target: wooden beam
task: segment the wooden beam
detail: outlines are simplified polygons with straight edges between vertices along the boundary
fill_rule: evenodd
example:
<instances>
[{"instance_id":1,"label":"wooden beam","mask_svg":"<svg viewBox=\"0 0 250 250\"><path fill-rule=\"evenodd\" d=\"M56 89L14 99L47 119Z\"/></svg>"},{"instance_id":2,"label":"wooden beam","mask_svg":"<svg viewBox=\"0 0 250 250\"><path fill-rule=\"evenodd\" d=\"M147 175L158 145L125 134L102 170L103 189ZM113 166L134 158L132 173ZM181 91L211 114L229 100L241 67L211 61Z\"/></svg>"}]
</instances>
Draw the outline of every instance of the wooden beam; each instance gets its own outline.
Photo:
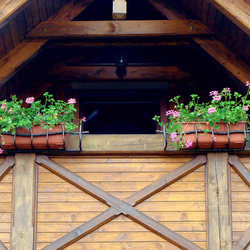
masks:
<instances>
[{"instance_id":1,"label":"wooden beam","mask_svg":"<svg viewBox=\"0 0 250 250\"><path fill-rule=\"evenodd\" d=\"M230 172L228 162L228 153L209 153L207 156L207 199L208 233L208 250L220 249L227 250L232 250L231 227L230 208L231 206L230 201L229 180L228 180Z\"/></svg>"},{"instance_id":2,"label":"wooden beam","mask_svg":"<svg viewBox=\"0 0 250 250\"><path fill-rule=\"evenodd\" d=\"M5 83L13 76L25 65L29 62L41 52L45 43L48 40L32 41L28 41L26 40L21 43L2 59L0 61L0 86L1 86Z\"/></svg>"},{"instance_id":3,"label":"wooden beam","mask_svg":"<svg viewBox=\"0 0 250 250\"><path fill-rule=\"evenodd\" d=\"M247 248L250 243L250 226L243 234L239 241L237 242L235 246L233 246L232 250L242 250L247 249Z\"/></svg>"},{"instance_id":4,"label":"wooden beam","mask_svg":"<svg viewBox=\"0 0 250 250\"><path fill-rule=\"evenodd\" d=\"M73 40L64 40L63 44L62 42L57 40L53 41L53 40L48 44L47 48L71 48L92 47L96 47L119 46L124 47L131 46L135 47L148 46L158 46L171 47L178 46L187 47L191 47L191 45L189 39L182 38L178 37L168 38L170 37L148 37L146 38L135 38L137 39L129 38L124 38L104 39L106 38L100 39L95 39Z\"/></svg>"},{"instance_id":5,"label":"wooden beam","mask_svg":"<svg viewBox=\"0 0 250 250\"><path fill-rule=\"evenodd\" d=\"M0 87L5 83L23 67L43 50L43 47L47 41L47 39L37 41L33 40L34 41L26 40L22 42L8 54L0 60ZM73 0L67 4L49 19L53 21L67 21L71 20L85 9L86 9L88 5L95 0L89 0L83 1L86 3L80 2L75 3L76 2Z\"/></svg>"},{"instance_id":6,"label":"wooden beam","mask_svg":"<svg viewBox=\"0 0 250 250\"><path fill-rule=\"evenodd\" d=\"M243 61L238 58L228 49L222 43L215 39L207 39L193 38L194 41L206 52L211 56L229 72L232 76L238 80L238 83L242 89L247 89L246 84L246 80L247 82L250 78L250 67L243 62Z\"/></svg>"},{"instance_id":7,"label":"wooden beam","mask_svg":"<svg viewBox=\"0 0 250 250\"><path fill-rule=\"evenodd\" d=\"M199 45L202 49L212 57L225 68L227 72L229 72L230 76L237 79L238 83L240 87L245 88L246 81L250 79L250 67L244 62L238 58L228 49L219 41L213 38L211 39L194 37L193 39L195 43ZM148 0L157 10L162 6L166 6L167 10L164 11L170 20L182 20L190 18L177 8L172 3L167 0L163 2L163 0ZM232 3L237 1L219 0L217 1L226 1ZM207 0L213 2L218 0Z\"/></svg>"},{"instance_id":8,"label":"wooden beam","mask_svg":"<svg viewBox=\"0 0 250 250\"><path fill-rule=\"evenodd\" d=\"M26 89L19 95L16 97L21 100L25 100L27 97L31 97L31 96L35 98L36 99L40 97L43 93L47 91L47 89L51 87L54 84L52 83L35 83L31 85ZM23 107L27 107L31 104L28 104L24 102L22 105Z\"/></svg>"},{"instance_id":9,"label":"wooden beam","mask_svg":"<svg viewBox=\"0 0 250 250\"><path fill-rule=\"evenodd\" d=\"M7 156L4 161L0 166L0 182L4 177L10 170L14 165L15 163L15 158L12 156Z\"/></svg>"},{"instance_id":10,"label":"wooden beam","mask_svg":"<svg viewBox=\"0 0 250 250\"><path fill-rule=\"evenodd\" d=\"M190 19L183 11L179 9L175 6L174 1L173 2L168 0L147 0L150 4L164 16L168 19L171 20L181 20Z\"/></svg>"},{"instance_id":11,"label":"wooden beam","mask_svg":"<svg viewBox=\"0 0 250 250\"><path fill-rule=\"evenodd\" d=\"M236 155L230 155L229 158L229 162L233 168L239 175L250 188L250 172L246 166L242 163Z\"/></svg>"},{"instance_id":12,"label":"wooden beam","mask_svg":"<svg viewBox=\"0 0 250 250\"><path fill-rule=\"evenodd\" d=\"M13 19L15 17L29 5L35 0L19 0L11 1L7 0L5 1L1 1L0 8L0 29Z\"/></svg>"},{"instance_id":13,"label":"wooden beam","mask_svg":"<svg viewBox=\"0 0 250 250\"><path fill-rule=\"evenodd\" d=\"M15 154L16 162L14 169L14 184L13 191L14 195L13 214L13 219L11 247L12 250L22 250L33 249L34 245L34 223L35 189L35 154Z\"/></svg>"},{"instance_id":14,"label":"wooden beam","mask_svg":"<svg viewBox=\"0 0 250 250\"><path fill-rule=\"evenodd\" d=\"M36 161L45 168L68 181L77 187L109 205L111 208L74 230L60 238L56 241L43 248L43 250L52 250L64 248L73 242L74 242L103 224L102 221L110 221L115 215L115 217L122 213L131 218L138 223L149 229L182 249L191 250L201 250L203 249L176 233L133 208L131 205L140 202L134 201L134 196L132 196L131 201L127 198L125 202L120 200L107 193L98 187L87 181L59 164L52 161L46 156L37 156ZM178 180L191 171L190 166L192 165L188 164L183 168L182 166L180 171L174 171L169 174L170 178L166 180L172 183L171 179ZM141 201L149 196L155 188L154 184L149 189L142 191L144 193L139 195ZM196 166L191 166L197 169L197 165L201 165L204 164L206 157L198 157L197 161L190 161ZM166 185L161 180L160 183L156 185L159 191L159 185ZM142 199L142 195L146 196ZM179 172L179 177L177 176Z\"/></svg>"},{"instance_id":15,"label":"wooden beam","mask_svg":"<svg viewBox=\"0 0 250 250\"><path fill-rule=\"evenodd\" d=\"M231 1L227 0L206 0L209 2L213 5L221 12L227 17L241 29L250 36L250 6L246 3L244 1L238 0Z\"/></svg>"},{"instance_id":16,"label":"wooden beam","mask_svg":"<svg viewBox=\"0 0 250 250\"><path fill-rule=\"evenodd\" d=\"M0 250L8 250L8 248L4 245L2 241L0 239Z\"/></svg>"},{"instance_id":17,"label":"wooden beam","mask_svg":"<svg viewBox=\"0 0 250 250\"><path fill-rule=\"evenodd\" d=\"M89 80L108 80L110 81L119 79L116 74L117 66L56 66L51 70L50 74L57 78L61 80L75 80L73 81L82 80L86 81ZM127 80L179 80L186 79L192 77L188 73L182 70L176 66L127 66L126 68L127 72L126 76L122 79Z\"/></svg>"},{"instance_id":18,"label":"wooden beam","mask_svg":"<svg viewBox=\"0 0 250 250\"><path fill-rule=\"evenodd\" d=\"M182 36L209 35L213 34L207 27L197 20L171 20L132 21L85 21L63 22L52 22L48 21L42 22L33 29L27 36L27 38L32 39L42 39L46 38L49 39L82 38L90 38L113 37L133 37L162 36Z\"/></svg>"}]
</instances>

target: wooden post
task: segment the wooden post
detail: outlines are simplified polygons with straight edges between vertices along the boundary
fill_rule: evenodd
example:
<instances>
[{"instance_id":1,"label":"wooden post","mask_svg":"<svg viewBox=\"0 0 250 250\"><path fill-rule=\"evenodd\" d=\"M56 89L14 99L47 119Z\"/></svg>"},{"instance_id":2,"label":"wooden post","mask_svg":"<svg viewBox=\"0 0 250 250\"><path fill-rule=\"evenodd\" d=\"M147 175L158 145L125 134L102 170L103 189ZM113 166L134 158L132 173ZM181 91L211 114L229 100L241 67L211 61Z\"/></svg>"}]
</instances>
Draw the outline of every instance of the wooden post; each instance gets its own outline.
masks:
<instances>
[{"instance_id":1,"label":"wooden post","mask_svg":"<svg viewBox=\"0 0 250 250\"><path fill-rule=\"evenodd\" d=\"M12 229L11 250L32 250L34 242L34 216L35 194L35 154L21 154L17 153L15 157L16 161L14 168L13 202L13 210Z\"/></svg>"},{"instance_id":2,"label":"wooden post","mask_svg":"<svg viewBox=\"0 0 250 250\"><path fill-rule=\"evenodd\" d=\"M229 176L228 153L209 153L207 159L208 159L207 164L207 208L208 230L208 250L232 250L231 223L230 210L231 208L230 203Z\"/></svg>"}]
</instances>

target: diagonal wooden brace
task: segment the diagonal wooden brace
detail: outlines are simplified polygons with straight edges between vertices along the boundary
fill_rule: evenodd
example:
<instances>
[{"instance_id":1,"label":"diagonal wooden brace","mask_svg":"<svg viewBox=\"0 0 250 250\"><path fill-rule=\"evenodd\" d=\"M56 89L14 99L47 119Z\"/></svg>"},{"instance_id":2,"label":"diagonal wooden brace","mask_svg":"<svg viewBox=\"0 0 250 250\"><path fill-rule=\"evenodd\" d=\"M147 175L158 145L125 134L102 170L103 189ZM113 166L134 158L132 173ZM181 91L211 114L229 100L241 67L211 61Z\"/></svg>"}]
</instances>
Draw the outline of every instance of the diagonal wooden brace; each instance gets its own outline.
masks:
<instances>
[{"instance_id":1,"label":"diagonal wooden brace","mask_svg":"<svg viewBox=\"0 0 250 250\"><path fill-rule=\"evenodd\" d=\"M125 200L126 202L118 199L77 175L59 164L52 161L46 156L37 156L37 163L81 189L103 202L111 206L109 209L59 239L45 247L43 250L62 249L69 245L121 214L121 213L126 215L138 223L149 229L160 236L183 249L192 250L200 250L203 249L168 228L132 207L133 206L141 202L157 192L203 165L206 161L206 157L201 155L178 168L138 192Z\"/></svg>"}]
</instances>

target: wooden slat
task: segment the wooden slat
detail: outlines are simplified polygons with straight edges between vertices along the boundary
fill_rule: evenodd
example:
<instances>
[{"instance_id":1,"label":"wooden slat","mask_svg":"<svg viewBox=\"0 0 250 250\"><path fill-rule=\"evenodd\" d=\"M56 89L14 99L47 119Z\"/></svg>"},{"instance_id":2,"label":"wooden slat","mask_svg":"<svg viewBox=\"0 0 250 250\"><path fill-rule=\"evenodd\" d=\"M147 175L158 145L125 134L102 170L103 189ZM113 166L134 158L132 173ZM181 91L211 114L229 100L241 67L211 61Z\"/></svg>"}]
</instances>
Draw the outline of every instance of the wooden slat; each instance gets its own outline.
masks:
<instances>
[{"instance_id":1,"label":"wooden slat","mask_svg":"<svg viewBox=\"0 0 250 250\"><path fill-rule=\"evenodd\" d=\"M250 186L250 172L239 159L236 155L230 155L229 158L229 162L233 168L241 177L245 182L246 184Z\"/></svg>"},{"instance_id":2,"label":"wooden slat","mask_svg":"<svg viewBox=\"0 0 250 250\"><path fill-rule=\"evenodd\" d=\"M67 213L69 212L61 213L54 213L48 212L50 213L38 213L38 221L50 223L73 223L78 222L83 223L88 221L92 219L100 214L100 212L81 212ZM179 211L171 212L166 213L153 211L154 212L143 212L148 216L160 222L189 222L195 222L200 223L200 222L204 223L206 221L206 217L205 212L177 212ZM121 215L113 220L114 221L125 222L129 220L126 216ZM10 215L5 212L3 218L4 222L10 222ZM233 216L239 216L239 218L244 219L244 216L250 217L246 212L245 215L239 214Z\"/></svg>"},{"instance_id":3,"label":"wooden slat","mask_svg":"<svg viewBox=\"0 0 250 250\"><path fill-rule=\"evenodd\" d=\"M40 21L39 9L38 4L38 0L33 0L30 5L32 15L32 19L33 21L34 27L38 25L39 24L41 20Z\"/></svg>"},{"instance_id":4,"label":"wooden slat","mask_svg":"<svg viewBox=\"0 0 250 250\"><path fill-rule=\"evenodd\" d=\"M160 248L170 250L179 250L181 249L168 242L130 242L116 243L118 242L108 243L77 243L76 241L76 243L72 245L67 247L67 250L81 250L85 249L92 250L122 250L126 249L151 250L159 250ZM43 247L47 245L47 243L41 243L37 244L38 250L42 249ZM200 245L204 250L206 245L205 242L197 242L197 245Z\"/></svg>"},{"instance_id":5,"label":"wooden slat","mask_svg":"<svg viewBox=\"0 0 250 250\"><path fill-rule=\"evenodd\" d=\"M7 156L3 163L0 166L0 181L4 178L7 173L8 173L15 163L15 160L13 156Z\"/></svg>"},{"instance_id":6,"label":"wooden slat","mask_svg":"<svg viewBox=\"0 0 250 250\"><path fill-rule=\"evenodd\" d=\"M236 1L218 0L207 0L226 16L240 28L244 31L249 35L250 35L250 10L247 4L242 3L242 1Z\"/></svg>"},{"instance_id":7,"label":"wooden slat","mask_svg":"<svg viewBox=\"0 0 250 250\"><path fill-rule=\"evenodd\" d=\"M220 249L225 249L231 250L232 247L231 242L231 230L230 209L230 205L228 175L228 153L209 153L207 157L208 157L207 168L207 191L208 227L208 238L209 250Z\"/></svg>"},{"instance_id":8,"label":"wooden slat","mask_svg":"<svg viewBox=\"0 0 250 250\"><path fill-rule=\"evenodd\" d=\"M141 202L151 196L155 193L159 192L159 191L175 182L186 175L200 167L204 164L206 163L206 157L203 155L199 155L194 159L170 172L169 174L163 177L144 188L135 194L124 200L126 202L133 206Z\"/></svg>"},{"instance_id":9,"label":"wooden slat","mask_svg":"<svg viewBox=\"0 0 250 250\"><path fill-rule=\"evenodd\" d=\"M86 21L64 22L54 22L48 21L42 22L30 32L27 36L27 38L51 38L55 39L62 38L77 38L84 37L82 38L109 37L123 37L144 36L142 37L151 36L161 36L192 35L207 35L212 33L209 29L200 22L196 20L153 20L151 21Z\"/></svg>"},{"instance_id":10,"label":"wooden slat","mask_svg":"<svg viewBox=\"0 0 250 250\"><path fill-rule=\"evenodd\" d=\"M94 66L96 67L90 66L56 66L50 72L53 76L61 80L82 80L86 81L91 80L110 80L108 81L117 80L118 76L116 74L117 66ZM126 80L180 80L189 78L192 76L188 72L182 71L179 67L173 66L126 66L127 74L123 79Z\"/></svg>"},{"instance_id":11,"label":"wooden slat","mask_svg":"<svg viewBox=\"0 0 250 250\"><path fill-rule=\"evenodd\" d=\"M39 0L38 3L39 10L40 16L41 21L44 21L48 19L47 13L45 0Z\"/></svg>"},{"instance_id":12,"label":"wooden slat","mask_svg":"<svg viewBox=\"0 0 250 250\"><path fill-rule=\"evenodd\" d=\"M14 184L15 182L13 193L14 191L14 196L13 215L14 213L13 222L12 233L11 250L22 250L33 249L34 231L34 215L35 193L35 183L34 179L35 173L35 154L15 154L16 164L14 169L15 175Z\"/></svg>"},{"instance_id":13,"label":"wooden slat","mask_svg":"<svg viewBox=\"0 0 250 250\"><path fill-rule=\"evenodd\" d=\"M131 204L128 198L126 202L119 200L90 183L86 182L83 178L74 174L68 170L57 164L53 162L46 157L42 156L37 156L37 162L46 168L69 181L74 185L86 191L95 197L103 201L112 206L109 210L116 209L106 216L101 220L109 221L116 215L118 211L131 217L136 221L162 237L168 240L174 244L178 246L184 247L184 249L191 249L189 250L202 249L181 236L177 234L168 228L160 224L144 214L141 214L140 212L127 204ZM57 240L49 245L42 249L46 250L53 249L57 249L66 246L79 239L81 235L85 235L86 231L90 231L92 227L94 229L100 226L102 222L98 217L93 218L91 222L91 228L89 228L89 222L86 223ZM155 187L154 186L139 195L141 201L145 199L141 196L148 197L148 193L152 194ZM198 157L195 167L201 163L200 161L204 162L204 157ZM171 175L170 180L178 173ZM180 178L181 178L184 173L180 173ZM187 172L191 170L189 169L185 171L187 175ZM87 230L82 228L87 226ZM132 201L131 205L132 204L137 202ZM160 183L161 186L165 184ZM175 181L178 179L177 176ZM107 211L102 214L105 214L108 210Z\"/></svg>"},{"instance_id":14,"label":"wooden slat","mask_svg":"<svg viewBox=\"0 0 250 250\"><path fill-rule=\"evenodd\" d=\"M133 221L129 220L127 221L110 221L110 222L95 230L95 232L148 232L148 230L137 223ZM173 231L178 232L206 232L206 222L184 222L179 221L175 222L162 222L160 223L172 229ZM40 222L37 229L39 234L40 233L49 233L47 232L56 233L66 233L73 230L82 224L81 222L72 223L62 222L59 225L54 223L50 223ZM6 231L8 230L7 226L10 224L6 225Z\"/></svg>"}]
</instances>

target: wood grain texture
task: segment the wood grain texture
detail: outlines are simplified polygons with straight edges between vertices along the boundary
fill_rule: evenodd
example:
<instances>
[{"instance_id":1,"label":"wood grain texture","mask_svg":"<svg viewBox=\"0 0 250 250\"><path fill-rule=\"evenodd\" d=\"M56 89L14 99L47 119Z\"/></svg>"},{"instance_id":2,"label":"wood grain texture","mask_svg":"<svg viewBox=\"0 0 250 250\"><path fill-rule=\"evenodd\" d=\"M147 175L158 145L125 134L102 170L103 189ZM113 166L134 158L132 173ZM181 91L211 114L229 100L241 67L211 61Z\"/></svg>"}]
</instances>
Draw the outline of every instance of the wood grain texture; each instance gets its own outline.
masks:
<instances>
[{"instance_id":1,"label":"wood grain texture","mask_svg":"<svg viewBox=\"0 0 250 250\"><path fill-rule=\"evenodd\" d=\"M98 208L98 203L96 203L97 206L95 207L95 203L93 199L88 196L89 195L84 194L84 195L91 203L85 203L87 204L85 205L81 205L73 202L71 202L69 208L67 208L68 204L62 205L62 203L59 207L59 203L55 203L51 204L50 203L46 203L45 200L41 203L39 203L40 209L41 209L38 215L38 221L42 222L41 221L41 218L45 219L46 217L48 220L50 215L52 221L56 211L59 211L59 214L57 212L57 219L59 215L63 221L67 218L63 218L65 213L67 209L71 208L71 215L70 217L75 220L77 217L79 220L79 216L83 218L87 219L87 216L88 212L86 212L87 208L87 207L84 207L87 205L90 210L92 211L92 214L90 218L92 217L91 221L89 221L83 225L79 226L74 230L62 237L61 238L62 234L60 234L50 233L51 237L56 241L48 246L43 248L44 249L56 249L62 247L62 245L67 246L71 243L79 239L86 234L88 234L90 229L92 232L91 225L95 230L103 224L101 223L105 223L113 219L114 216L118 216L115 214L115 210L112 212L113 207L109 209L112 213L110 214L107 209L107 211L95 217L94 213ZM154 213L164 212L169 211L170 215L171 214L169 218L172 216L173 219L173 211L177 210L178 208L183 207L184 210L189 210L188 207L190 204L190 210L193 211L197 211L195 214L196 219L201 217L198 216L200 210L205 210L205 204L195 203L197 204L191 203L185 203L185 205L182 204L177 202L178 203L170 203L169 206L165 206L163 202L156 203L158 202L152 202L148 200L147 202L143 203L139 206L138 207L139 210L143 211L143 214L137 212L132 211L132 215L129 208L126 208L126 212L124 209L123 213L129 214L129 216L135 216L136 217L135 221L136 221L148 228L149 226L153 232L155 232L160 235L164 238L169 236L164 236L162 235L167 234L168 235L174 233L169 231L168 233L163 230L167 230L164 226L159 227L164 231L158 232L159 228L155 231L156 227L155 229L154 221L150 219L146 216L144 214L148 214L149 209L150 210L155 211ZM104 242L105 241L110 241L115 242L117 241L122 242L123 240L119 237L120 233L113 233L112 231L111 235L105 234L102 233L102 236L96 235L92 233L84 241L85 237L81 240L78 242L85 242L86 240L91 242L93 241L98 242L97 238L102 238ZM141 230L139 230L138 233L129 233L125 240L126 241L137 241L142 238L139 237L149 238L147 239L150 241L155 241L157 236L151 233L147 234L148 236L144 233L144 237L141 233ZM190 235L186 233L180 232L180 235L187 238L192 241L199 242L204 242L206 238L206 234L197 234L191 233ZM194 169L198 168L198 163L201 159L203 165L204 164L204 160L202 161L202 156L200 160L199 156L196 163L196 161L195 160L190 162L186 166L184 163L184 168L188 168L186 170L186 174L183 175L189 174L188 173L193 170L191 170L191 165L194 171ZM126 160L126 158L116 159L114 157L114 162L112 163L112 160L108 162L106 158L106 164L117 164L115 162L119 161L124 164L125 164ZM42 243L48 236L49 235L41 232L38 242ZM116 178L114 177L110 177L104 173L103 172L104 177L106 175L107 180L103 180L100 182L107 181L108 186L110 184L109 180L114 179ZM187 243L185 243L187 249L198 249L200 248L195 245L190 244L190 248ZM173 235L174 239L171 240L175 246L181 243L176 243L176 241L179 236L176 238L174 238L178 235L174 234ZM173 176L176 175L180 174L179 178L182 178L183 176L179 170L175 173L175 171L171 177L169 178L173 178ZM143 196L144 194L145 198L141 198L141 201L145 199L148 195L147 194L148 191L143 191ZM41 184L39 180L39 186L38 184L39 192L40 193L42 192L41 188L42 182ZM129 164L136 164L134 163L133 163L133 159L127 158L128 162L132 162ZM130 203L129 198L125 200L127 201L127 203L132 205L133 204L132 199ZM49 184L47 184L48 188L53 192L51 188L52 186ZM82 207L84 211L84 216L80 211ZM116 203L117 205L121 202L117 199ZM105 168L100 168L100 172L101 171L105 170ZM60 173L59 175L61 176L65 176L65 174ZM41 160L39 155L39 160L37 160L41 163ZM187 211L185 211L185 216L186 218L186 213L190 213ZM178 242L180 242L182 238L179 238ZM120 184L117 189L120 190ZM40 230L39 228L40 222L38 225L38 230ZM68 165L69 169L71 169L70 165ZM67 177L68 178L69 177L69 173L68 172ZM131 177L127 176L127 180ZM111 201L110 199L109 204L112 204ZM42 163L43 167L45 163L45 162ZM68 192L71 190L67 188ZM141 159L141 161L144 160L145 162L145 159ZM155 161L158 161L157 157ZM150 190L149 193L153 193ZM126 181L124 178L123 182ZM154 189L156 187L152 187L151 189L153 188ZM131 198L134 197L132 194ZM68 158L63 158L65 159L64 161ZM117 206L116 210L119 208ZM187 167L190 166L190 169ZM171 184L171 181L168 183ZM142 231L145 232L145 229ZM77 160L76 158L76 162L77 164ZM135 161L138 159L134 159ZM48 211L50 211L49 215ZM204 213L203 211L203 215L204 217ZM117 229L117 230L119 231L118 227ZM171 186L174 185L173 183ZM61 160L63 160L62 157ZM79 175L78 178L80 178ZM164 182L163 185L165 185ZM57 186L59 186L58 183ZM148 224L149 222L150 226ZM48 241L51 242L51 240ZM140 158L139 161L140 163ZM171 159L167 160L168 161ZM98 165L98 160L97 163ZM132 167L131 170L132 172ZM53 172L55 171L54 169ZM44 172L39 172L42 173ZM117 184L119 183L118 181ZM89 184L88 185L90 188ZM102 189L102 184L101 187ZM121 225L123 224L118 224ZM160 242L162 241L161 239Z\"/></svg>"},{"instance_id":2,"label":"wood grain texture","mask_svg":"<svg viewBox=\"0 0 250 250\"><path fill-rule=\"evenodd\" d=\"M218 0L207 0L226 16L240 28L245 31L249 36L250 34L250 10L249 5L243 3L243 1L236 1Z\"/></svg>"},{"instance_id":3,"label":"wood grain texture","mask_svg":"<svg viewBox=\"0 0 250 250\"><path fill-rule=\"evenodd\" d=\"M35 182L34 178L35 174L35 154L15 154L16 164L14 170L15 174L14 183L14 192L13 217L12 238L11 245L11 249L16 250L22 250L33 249L34 239L34 215L35 193Z\"/></svg>"},{"instance_id":4,"label":"wood grain texture","mask_svg":"<svg viewBox=\"0 0 250 250\"><path fill-rule=\"evenodd\" d=\"M64 22L54 22L48 21L42 22L30 32L27 36L27 38L37 39L38 38L78 38L113 37L131 37L144 36L142 37L151 36L175 36L186 35L184 36L192 35L207 35L212 33L209 29L200 22L196 20L154 20L150 21L86 21Z\"/></svg>"},{"instance_id":5,"label":"wood grain texture","mask_svg":"<svg viewBox=\"0 0 250 250\"><path fill-rule=\"evenodd\" d=\"M5 176L8 173L15 163L15 160L13 156L8 156L0 166L0 181L2 181L2 180Z\"/></svg>"},{"instance_id":6,"label":"wood grain texture","mask_svg":"<svg viewBox=\"0 0 250 250\"><path fill-rule=\"evenodd\" d=\"M10 30L9 25L5 25L7 26L2 29L3 35L3 39L5 43L6 51L8 54L0 60L0 86L5 83L21 69L21 67L25 65L38 54L42 51L42 46L48 41L46 39L39 41L31 41L25 40L19 44L15 49L13 43ZM73 1L70 2L55 14L51 18L51 20L62 21L68 21L72 19L87 7L93 0L87 0L84 5L81 3L76 3ZM29 31L40 22L40 18L38 10L38 4L36 0L31 0L31 5L26 8L24 14L27 25L27 31ZM12 52L11 50L14 48L14 50Z\"/></svg>"},{"instance_id":7,"label":"wood grain texture","mask_svg":"<svg viewBox=\"0 0 250 250\"><path fill-rule=\"evenodd\" d=\"M232 247L231 242L231 231L230 208L229 188L228 175L228 153L209 153L207 157L208 157L207 168L207 194L208 224L208 249L214 250L215 249L231 250Z\"/></svg>"}]
</instances>

